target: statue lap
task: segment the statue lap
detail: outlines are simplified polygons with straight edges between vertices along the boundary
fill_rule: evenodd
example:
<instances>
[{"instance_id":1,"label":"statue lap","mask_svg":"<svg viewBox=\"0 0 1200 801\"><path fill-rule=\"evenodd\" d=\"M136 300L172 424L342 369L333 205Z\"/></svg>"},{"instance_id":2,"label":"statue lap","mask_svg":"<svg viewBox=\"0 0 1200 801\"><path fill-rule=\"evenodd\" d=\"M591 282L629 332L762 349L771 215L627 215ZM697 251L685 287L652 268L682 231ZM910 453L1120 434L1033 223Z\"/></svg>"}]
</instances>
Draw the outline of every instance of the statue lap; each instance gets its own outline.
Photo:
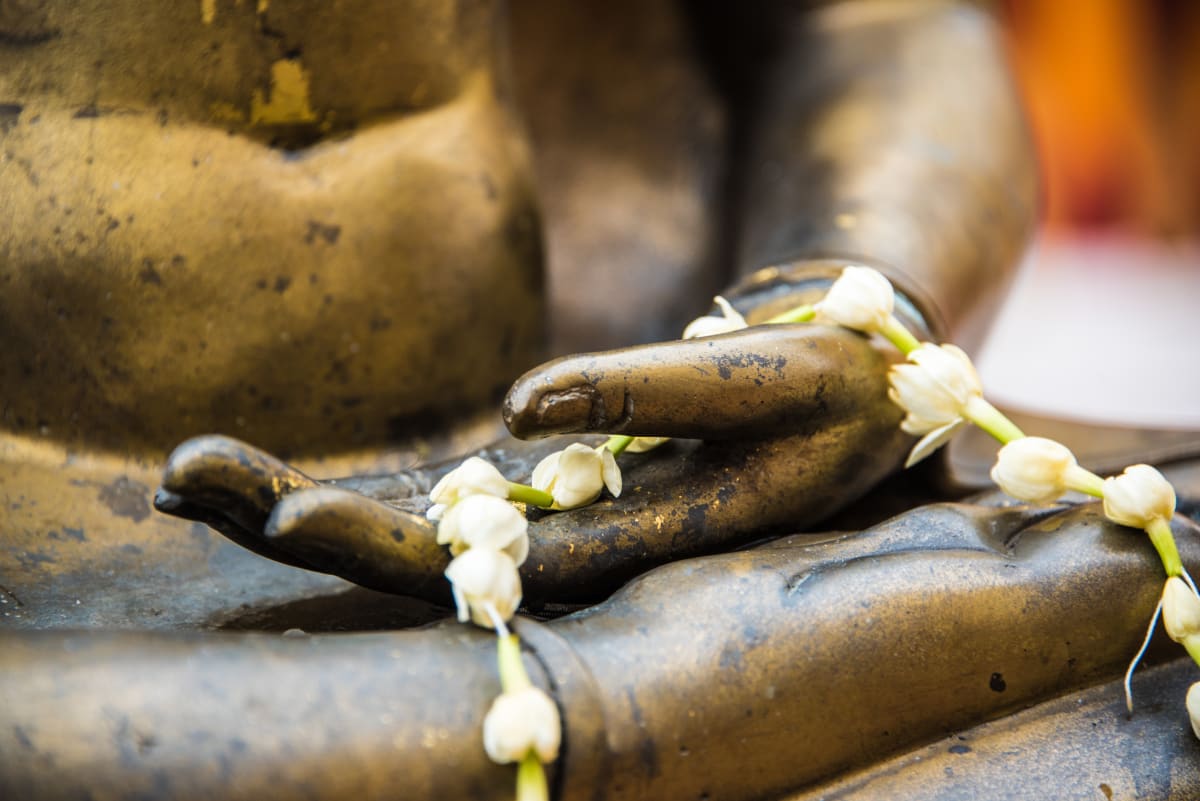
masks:
<instances>
[{"instance_id":1,"label":"statue lap","mask_svg":"<svg viewBox=\"0 0 1200 801\"><path fill-rule=\"evenodd\" d=\"M544 297L537 180L553 183L564 162L541 162L536 169L492 37L502 12L496 6L366 1L335 13L319 2L0 6L0 195L9 203L0 237L0 611L12 648L5 650L4 691L22 692L21 671L79 637L118 682L142 665L207 647L197 629L393 629L428 621L442 613L430 606L260 560L203 527L154 514L150 500L165 450L189 435L219 430L252 440L326 476L398 468L488 442L496 423L479 412L541 354ZM918 534L863 537L860 583L832 582L806 567L804 555L824 547L802 539L649 574L608 604L619 606L682 573L709 606L680 611L662 635L679 640L677 657L707 633L717 645L690 667L695 704L670 697L669 677L637 669L661 654L668 640L624 643L612 664L612 642L638 638L606 606L549 625L600 682L600 698L577 701L583 717L603 703L615 724L601 736L628 783L612 790L615 798L660 793L734 797L743 766L754 763L757 793L778 793L799 781L789 764L795 748L815 755L804 781L846 772L845 797L885 796L894 771L916 788L948 781L964 759L1029 753L1053 737L1075 736L1075 728L1045 729L1060 707L1035 707L1009 727L975 728L980 744L934 744L922 769L910 756L881 759L947 732L1067 692L1083 692L1096 724L1130 738L1130 727L1117 720L1110 701L1080 688L1112 677L1153 600L1146 556L1106 528L1091 568L1133 579L1122 618L1069 619L1071 638L1056 628L1055 615L1102 605L1104 590L1047 592L1052 578L1038 578L1049 550L1023 562L995 543L981 565ZM632 262L649 255L664 286L645 278L647 310L689 276L703 276L686 302L676 301L671 316L717 288L711 247L694 247L686 224L662 228L660 247L631 247ZM617 170L574 175L572 187L646 188L634 209L675 202L679 219L703 223L717 206L678 201L669 180L620 183ZM144 759L154 769L156 743L124 733L104 741L116 757L111 780L133 786L150 775L121 759ZM357 653L375 671L391 667L387 634L325 639L333 663ZM550 249L610 258L615 238L573 241L564 224L587 216L551 210ZM287 651L301 693L309 669L292 645L218 635L218 648L229 649L226 670L257 650ZM706 104L698 146L709 159L720 149L721 109L697 82L679 83ZM103 691L85 661L63 663L72 679L57 700L66 709ZM1088 781L1120 790L1126 776L1105 780L1108 762L1084 741L1053 770L1086 763ZM704 748L710 730L783 741L772 748L734 751L742 762ZM291 722L344 728L351 736L362 708L310 709ZM931 663L899 677L888 673L887 652L919 640ZM743 573L780 584L734 603L715 591ZM292 779L317 782L329 744L312 738ZM16 788L44 786L55 771L32 759L4 780ZM1165 790L1196 787L1195 770L1146 771ZM832 697L854 709L833 731L811 712ZM720 172L711 165L683 162L689 188L713 187ZM1030 640L1004 639L1032 596L1043 600L1029 624ZM859 598L814 600L808 592L872 593L854 617L835 611ZM865 617L876 623L872 660L846 627ZM738 604L809 603L813 616L795 618ZM15 755L40 742L29 724L5 733ZM693 65L667 24L640 46L667 42L685 67ZM481 708L491 689L477 653L470 692ZM1153 694L1181 684L1177 664L1157 667ZM140 628L138 635L57 634L34 630ZM1164 743L1157 707L1133 724ZM397 693L396 718L424 709L413 694ZM534 132L551 131L569 104L535 119ZM718 682L727 669L746 680L756 697ZM955 612L914 623L940 597ZM374 776L395 753L364 750ZM802 727L781 736L771 717L783 714ZM466 763L482 758L471 741L455 744ZM515 12L518 28L534 29L529 4ZM714 634L701 608L737 631ZM134 689L122 697L132 709L152 702ZM940 507L913 518L936 529ZM962 639L980 641L962 660L954 658ZM234 718L217 715L206 723L219 733ZM660 123L658 142L672 134L673 117ZM801 657L815 659L804 672L788 672ZM937 579L946 564L970 569Z\"/></svg>"}]
</instances>

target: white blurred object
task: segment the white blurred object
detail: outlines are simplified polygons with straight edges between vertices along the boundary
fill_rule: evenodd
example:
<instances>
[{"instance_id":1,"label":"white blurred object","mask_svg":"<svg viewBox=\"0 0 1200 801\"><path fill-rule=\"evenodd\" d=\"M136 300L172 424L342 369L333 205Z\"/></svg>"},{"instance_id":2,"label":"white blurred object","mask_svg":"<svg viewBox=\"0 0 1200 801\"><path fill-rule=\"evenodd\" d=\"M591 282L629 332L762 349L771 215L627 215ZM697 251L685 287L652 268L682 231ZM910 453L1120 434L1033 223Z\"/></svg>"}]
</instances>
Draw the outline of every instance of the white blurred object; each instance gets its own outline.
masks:
<instances>
[{"instance_id":1,"label":"white blurred object","mask_svg":"<svg viewBox=\"0 0 1200 801\"><path fill-rule=\"evenodd\" d=\"M992 330L976 361L988 398L999 406L1086 421L1165 428L1200 428L1200 243L1171 244L1117 237L1064 238L1043 236L1033 247Z\"/></svg>"}]
</instances>

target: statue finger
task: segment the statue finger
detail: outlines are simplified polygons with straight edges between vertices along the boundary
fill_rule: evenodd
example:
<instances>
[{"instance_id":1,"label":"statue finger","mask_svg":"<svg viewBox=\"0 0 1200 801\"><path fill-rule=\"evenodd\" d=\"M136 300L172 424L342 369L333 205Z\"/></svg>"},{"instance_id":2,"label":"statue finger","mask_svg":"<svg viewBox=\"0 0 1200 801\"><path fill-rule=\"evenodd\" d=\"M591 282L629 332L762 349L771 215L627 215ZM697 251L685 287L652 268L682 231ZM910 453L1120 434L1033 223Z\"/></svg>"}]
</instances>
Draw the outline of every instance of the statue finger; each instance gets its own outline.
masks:
<instances>
[{"instance_id":1,"label":"statue finger","mask_svg":"<svg viewBox=\"0 0 1200 801\"><path fill-rule=\"evenodd\" d=\"M790 533L811 526L852 502L899 465L911 440L894 427L869 416L849 419L816 431L772 440L721 442L678 441L653 455L625 460L625 487L621 496L562 513L532 513L529 557L520 569L527 599L535 605L545 601L596 601L652 566L683 558L722 551L772 533ZM281 498L263 527L262 543L311 569L331 573L372 589L446 603L449 589L442 574L450 560L449 550L436 543L436 527L419 513L428 500L412 499L412 512L338 487L301 488Z\"/></svg>"},{"instance_id":2,"label":"statue finger","mask_svg":"<svg viewBox=\"0 0 1200 801\"><path fill-rule=\"evenodd\" d=\"M709 439L759 438L819 428L831 421L881 411L897 423L901 414L886 398L886 373L892 356L872 345L867 338L846 330L812 325L769 325L713 337L669 342L561 358L531 370L515 382L504 402L503 417L513 435L523 438L582 432Z\"/></svg>"},{"instance_id":3,"label":"statue finger","mask_svg":"<svg viewBox=\"0 0 1200 801\"><path fill-rule=\"evenodd\" d=\"M619 498L610 498L579 509L544 516L531 527L530 555L522 569L527 598L534 603L540 600L595 601L651 567L674 560L722 551L768 536L806 530L851 504L900 466L912 440L893 424L875 416L853 417L811 432L769 440L673 443L671 451L644 459L622 461L625 485Z\"/></svg>"},{"instance_id":4,"label":"statue finger","mask_svg":"<svg viewBox=\"0 0 1200 801\"><path fill-rule=\"evenodd\" d=\"M164 513L205 523L236 543L265 557L298 567L313 569L305 561L273 547L262 538L263 527L276 500L284 493L303 486L316 486L314 481L267 453L234 439L221 436L204 436L191 439L178 446L168 458L161 485L154 497L155 508Z\"/></svg>"},{"instance_id":5,"label":"statue finger","mask_svg":"<svg viewBox=\"0 0 1200 801\"><path fill-rule=\"evenodd\" d=\"M436 527L421 515L399 509L348 490L330 487L297 490L282 498L273 510L264 527L263 536L270 547L287 553L318 570L337 575L360 585L386 592L415 596L445 602L450 594L442 574L450 559L448 549L436 543Z\"/></svg>"},{"instance_id":6,"label":"statue finger","mask_svg":"<svg viewBox=\"0 0 1200 801\"><path fill-rule=\"evenodd\" d=\"M253 530L235 520L251 516L246 514L238 514L227 509L215 509L193 502L160 487L154 497L154 506L158 511L177 517L202 523L217 531L233 542L261 556L295 567L312 570L316 569L310 564L273 546L263 538L261 525Z\"/></svg>"},{"instance_id":7,"label":"statue finger","mask_svg":"<svg viewBox=\"0 0 1200 801\"><path fill-rule=\"evenodd\" d=\"M317 482L266 452L233 438L216 435L207 435L186 440L169 456L163 472L162 489L189 502L212 509L228 510L228 515L250 530L260 530L277 501L286 494L300 488L318 487Z\"/></svg>"}]
</instances>

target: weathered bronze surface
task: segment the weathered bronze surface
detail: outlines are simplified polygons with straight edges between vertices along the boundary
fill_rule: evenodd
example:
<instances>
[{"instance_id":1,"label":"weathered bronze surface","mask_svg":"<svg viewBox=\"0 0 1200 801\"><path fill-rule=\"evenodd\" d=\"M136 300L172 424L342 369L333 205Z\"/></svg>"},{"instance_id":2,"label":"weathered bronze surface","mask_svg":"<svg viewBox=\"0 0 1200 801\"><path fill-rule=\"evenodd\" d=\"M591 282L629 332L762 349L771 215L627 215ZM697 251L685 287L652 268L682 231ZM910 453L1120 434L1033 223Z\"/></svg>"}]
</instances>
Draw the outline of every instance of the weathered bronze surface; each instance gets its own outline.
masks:
<instances>
[{"instance_id":1,"label":"weathered bronze surface","mask_svg":"<svg viewBox=\"0 0 1200 801\"><path fill-rule=\"evenodd\" d=\"M612 348L673 337L731 281L733 265L725 252L728 185L731 180L731 109L708 72L695 35L695 4L614 0L564 3L559 0L519 0L509 4L515 86L534 150L533 171L542 208L548 269L546 291L551 348L554 354Z\"/></svg>"},{"instance_id":2,"label":"weathered bronze surface","mask_svg":"<svg viewBox=\"0 0 1200 801\"><path fill-rule=\"evenodd\" d=\"M941 339L949 332L966 349L977 344L1008 282L993 273L1013 265L1020 256L1033 219L1036 173L1025 142L1026 132L998 53L995 30L986 16L953 3L837 3L785 33L760 89L759 123L751 131L741 197L745 200L737 263L750 269L799 257L832 256L872 263L918 301Z\"/></svg>"},{"instance_id":3,"label":"weathered bronze surface","mask_svg":"<svg viewBox=\"0 0 1200 801\"><path fill-rule=\"evenodd\" d=\"M6 3L0 29L4 217L0 266L0 380L6 391L1 423L7 432L81 449L160 456L188 433L235 432L293 456L315 456L377 444L407 433L422 415L450 415L498 397L515 373L535 363L542 329L540 237L526 143L517 124L493 32L499 20L496 4L355 2L334 8L318 0L286 0L269 4L100 2ZM14 42L3 30L37 17L38 35Z\"/></svg>"},{"instance_id":4,"label":"weathered bronze surface","mask_svg":"<svg viewBox=\"0 0 1200 801\"><path fill-rule=\"evenodd\" d=\"M877 265L901 288L900 313L916 330L973 344L1001 294L1034 219L1033 165L988 15L952 1L769 5L514 2L428 3L203 0L194 4L0 2L0 494L0 796L7 798L500 798L511 792L511 770L488 763L479 744L480 719L497 690L491 637L459 624L397 632L445 616L444 554L422 516L427 490L457 455L496 439L496 414L476 414L537 359L542 323L541 241L548 246L553 353L669 338L721 286L753 322L819 293L846 259ZM551 778L555 798L764 798L805 787L800 797L1089 798L1133 786L1145 798L1196 795L1200 778L1181 703L1191 666L1166 664L1135 685L1148 713L1123 725L1108 708L1162 583L1152 548L1136 533L1100 522L1095 507L1000 508L994 496L969 505L920 505L979 479L971 449L942 488L905 475L858 499L895 469L909 444L882 389L889 353L848 332L793 326L569 357L528 372L509 392L505 420L519 436L617 431L691 438L626 463L626 493L578 512L533 517L533 548L523 576L532 615L517 620L532 677L560 701L567 737ZM1188 445L1082 429L1090 467L1196 454ZM1187 562L1196 567L1197 469L1184 463L1171 472L1182 496L1176 527ZM501 440L485 453L516 479L562 441ZM850 534L798 535L728 554L721 552L820 523Z\"/></svg>"},{"instance_id":5,"label":"weathered bronze surface","mask_svg":"<svg viewBox=\"0 0 1200 801\"><path fill-rule=\"evenodd\" d=\"M565 716L565 747L553 781L559 798L767 798L1024 705L1116 676L1139 641L1162 584L1156 555L1139 533L1104 522L1095 504L1049 508L1009 507L995 494L975 504L928 505L856 535L799 535L731 554L675 562L637 578L605 603L547 624L518 620L534 679L557 696ZM477 742L482 713L498 687L490 634L451 623L420 631L328 636L9 632L0 659L0 678L7 726L1 731L5 788L14 797L136 796L249 798L275 795L280 782L305 797L505 797L505 770L489 763ZM1176 797L1200 788L1197 762L1181 758L1173 767L1151 766L1147 780ZM1200 564L1198 526L1180 517L1175 526L1188 565ZM1074 734L1076 747L1118 770L1107 743ZM1195 502L1197 471L1173 475L1184 499ZM999 797L1030 797L1031 784L1014 780ZM1055 797L1079 797L1073 777L1063 775ZM1187 728L1178 696L1170 725Z\"/></svg>"}]
</instances>

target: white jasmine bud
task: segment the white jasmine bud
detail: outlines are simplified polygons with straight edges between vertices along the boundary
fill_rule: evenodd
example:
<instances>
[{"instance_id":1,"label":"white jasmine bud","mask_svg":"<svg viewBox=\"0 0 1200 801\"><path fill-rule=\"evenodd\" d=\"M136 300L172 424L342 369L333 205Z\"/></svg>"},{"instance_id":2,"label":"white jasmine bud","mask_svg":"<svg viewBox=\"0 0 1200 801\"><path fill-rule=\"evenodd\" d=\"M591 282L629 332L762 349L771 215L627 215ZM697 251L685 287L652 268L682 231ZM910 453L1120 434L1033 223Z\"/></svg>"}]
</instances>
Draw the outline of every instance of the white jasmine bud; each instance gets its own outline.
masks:
<instances>
[{"instance_id":1,"label":"white jasmine bud","mask_svg":"<svg viewBox=\"0 0 1200 801\"><path fill-rule=\"evenodd\" d=\"M481 547L468 549L453 559L444 572L451 585L459 620L464 623L469 619L484 628L493 628L494 623L488 610L489 604L503 621L511 620L520 603L522 593L520 579L515 561L504 551Z\"/></svg>"},{"instance_id":2,"label":"white jasmine bud","mask_svg":"<svg viewBox=\"0 0 1200 801\"><path fill-rule=\"evenodd\" d=\"M1174 514L1176 503L1174 489L1158 470L1148 465L1142 464L1129 467L1119 476L1107 478L1103 486L1103 506L1105 515L1111 520L1119 524L1144 529L1157 519L1169 521Z\"/></svg>"},{"instance_id":3,"label":"white jasmine bud","mask_svg":"<svg viewBox=\"0 0 1200 801\"><path fill-rule=\"evenodd\" d=\"M886 277L873 268L858 266L847 266L822 300L814 305L818 320L869 333L881 331L887 324L893 312L895 300L893 287Z\"/></svg>"},{"instance_id":4,"label":"white jasmine bud","mask_svg":"<svg viewBox=\"0 0 1200 801\"><path fill-rule=\"evenodd\" d=\"M536 687L528 686L520 690L503 693L494 700L484 720L483 733L485 751L494 762L502 764L520 761L532 750L543 763L549 763L557 757L561 738L561 724L557 707L545 692Z\"/></svg>"},{"instance_id":5,"label":"white jasmine bud","mask_svg":"<svg viewBox=\"0 0 1200 801\"><path fill-rule=\"evenodd\" d=\"M425 515L431 520L438 520L447 509L463 498L473 495L487 495L503 499L508 496L508 482L498 469L482 458L470 457L459 466L445 475L433 488L430 493L430 499L434 504Z\"/></svg>"},{"instance_id":6,"label":"white jasmine bud","mask_svg":"<svg viewBox=\"0 0 1200 801\"><path fill-rule=\"evenodd\" d=\"M992 480L1009 496L1032 503L1047 503L1056 499L1068 490L1082 485L1089 477L1083 469L1079 467L1073 453L1060 443L1042 437L1024 437L1010 442L999 450L996 463L991 471Z\"/></svg>"},{"instance_id":7,"label":"white jasmine bud","mask_svg":"<svg viewBox=\"0 0 1200 801\"><path fill-rule=\"evenodd\" d=\"M908 354L908 363L893 366L889 372L889 398L908 413L900 426L906 433L925 436L914 447L906 466L917 463L941 447L965 422L968 404L974 399L982 399L982 386L977 373L968 356L954 345L938 345L923 343Z\"/></svg>"},{"instance_id":8,"label":"white jasmine bud","mask_svg":"<svg viewBox=\"0 0 1200 801\"><path fill-rule=\"evenodd\" d=\"M697 318L687 325L682 335L683 340L717 335L746 328L748 324L742 315L734 309L728 301L721 296L716 296L713 301L721 310L722 316L706 316Z\"/></svg>"},{"instance_id":9,"label":"white jasmine bud","mask_svg":"<svg viewBox=\"0 0 1200 801\"><path fill-rule=\"evenodd\" d=\"M669 441L670 437L635 437L626 448L626 452L637 453L644 453L654 449Z\"/></svg>"},{"instance_id":10,"label":"white jasmine bud","mask_svg":"<svg viewBox=\"0 0 1200 801\"><path fill-rule=\"evenodd\" d=\"M1172 640L1182 643L1185 638L1200 634L1200 600L1188 585L1180 577L1172 576L1166 582L1162 597L1163 606L1162 611L1164 626Z\"/></svg>"},{"instance_id":11,"label":"white jasmine bud","mask_svg":"<svg viewBox=\"0 0 1200 801\"><path fill-rule=\"evenodd\" d=\"M1185 702L1194 734L1198 738L1200 738L1200 681L1191 685L1187 693Z\"/></svg>"},{"instance_id":12,"label":"white jasmine bud","mask_svg":"<svg viewBox=\"0 0 1200 801\"><path fill-rule=\"evenodd\" d=\"M603 488L607 487L613 496L620 496L622 480L619 468L611 451L604 444L595 449L579 443L575 443L562 450L547 456L534 469L531 482L535 488L551 494L554 499L553 509L571 509L590 504L598 498Z\"/></svg>"},{"instance_id":13,"label":"white jasmine bud","mask_svg":"<svg viewBox=\"0 0 1200 801\"><path fill-rule=\"evenodd\" d=\"M892 366L889 375L890 388L889 397L909 414L901 424L905 432L916 435L924 434L964 417L967 403L972 396L982 396L981 382L968 356L954 345L938 345L924 343L908 355L909 363Z\"/></svg>"},{"instance_id":14,"label":"white jasmine bud","mask_svg":"<svg viewBox=\"0 0 1200 801\"><path fill-rule=\"evenodd\" d=\"M518 566L524 562L528 554L529 545L527 520L513 505L506 501L490 495L472 495L462 499L449 508L439 523L436 543L450 546L451 553L456 556L473 547L505 551Z\"/></svg>"}]
</instances>

